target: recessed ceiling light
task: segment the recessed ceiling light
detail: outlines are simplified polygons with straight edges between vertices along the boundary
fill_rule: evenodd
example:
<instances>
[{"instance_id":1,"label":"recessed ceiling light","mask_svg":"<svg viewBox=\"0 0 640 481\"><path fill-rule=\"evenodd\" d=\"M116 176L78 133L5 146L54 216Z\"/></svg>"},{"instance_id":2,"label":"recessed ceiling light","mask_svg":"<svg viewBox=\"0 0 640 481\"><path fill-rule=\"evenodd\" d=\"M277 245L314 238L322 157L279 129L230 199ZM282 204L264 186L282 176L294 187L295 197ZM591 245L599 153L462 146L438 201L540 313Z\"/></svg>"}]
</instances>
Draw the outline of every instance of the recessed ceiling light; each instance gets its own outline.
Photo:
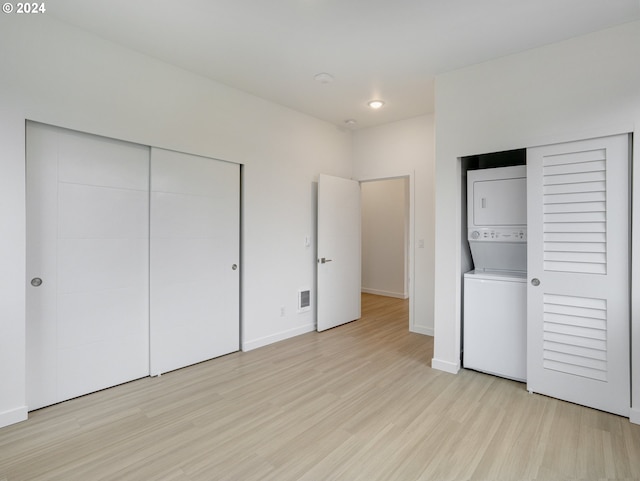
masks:
<instances>
[{"instance_id":1,"label":"recessed ceiling light","mask_svg":"<svg viewBox=\"0 0 640 481\"><path fill-rule=\"evenodd\" d=\"M373 109L378 109L382 107L385 103L384 101L380 100L372 100L368 102L368 106Z\"/></svg>"},{"instance_id":2,"label":"recessed ceiling light","mask_svg":"<svg viewBox=\"0 0 640 481\"><path fill-rule=\"evenodd\" d=\"M323 72L315 75L314 78L317 81L323 84L327 84L333 82L334 78L331 74Z\"/></svg>"}]
</instances>

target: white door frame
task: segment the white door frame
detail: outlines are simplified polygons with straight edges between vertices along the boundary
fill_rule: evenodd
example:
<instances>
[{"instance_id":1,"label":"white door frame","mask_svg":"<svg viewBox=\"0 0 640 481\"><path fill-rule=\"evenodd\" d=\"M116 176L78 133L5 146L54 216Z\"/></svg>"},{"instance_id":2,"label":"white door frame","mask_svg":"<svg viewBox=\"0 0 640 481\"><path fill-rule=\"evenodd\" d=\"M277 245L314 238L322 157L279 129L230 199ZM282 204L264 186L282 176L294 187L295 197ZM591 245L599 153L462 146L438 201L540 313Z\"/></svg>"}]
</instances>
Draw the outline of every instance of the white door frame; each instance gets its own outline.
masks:
<instances>
[{"instance_id":1,"label":"white door frame","mask_svg":"<svg viewBox=\"0 0 640 481\"><path fill-rule=\"evenodd\" d=\"M640 127L635 130L631 129L632 135L630 148L632 153L631 162L631 169L630 190L632 215L631 222L631 309L630 313L631 345L631 399L630 422L640 425L640 367L640 286L640 249L640 190L636 191L636 187L640 187Z\"/></svg>"},{"instance_id":2,"label":"white door frame","mask_svg":"<svg viewBox=\"0 0 640 481\"><path fill-rule=\"evenodd\" d=\"M410 258L409 267L409 331L427 335L432 335L432 333L423 331L415 326L414 308L415 304L415 244L414 240L415 232L415 174L412 170L408 172L402 172L392 176L376 177L369 177L357 179L360 184L368 182L403 179L408 179L409 197L409 254Z\"/></svg>"}]
</instances>

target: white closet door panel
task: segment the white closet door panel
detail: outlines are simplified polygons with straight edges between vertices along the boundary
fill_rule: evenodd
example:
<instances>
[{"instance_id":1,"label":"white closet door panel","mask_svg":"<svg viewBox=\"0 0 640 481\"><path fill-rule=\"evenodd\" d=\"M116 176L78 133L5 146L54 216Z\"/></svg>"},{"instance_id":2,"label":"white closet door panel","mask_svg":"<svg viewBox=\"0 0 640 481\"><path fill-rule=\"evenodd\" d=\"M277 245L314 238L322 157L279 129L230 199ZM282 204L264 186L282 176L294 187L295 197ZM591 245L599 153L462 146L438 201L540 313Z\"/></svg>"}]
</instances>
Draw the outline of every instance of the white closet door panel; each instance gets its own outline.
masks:
<instances>
[{"instance_id":1,"label":"white closet door panel","mask_svg":"<svg viewBox=\"0 0 640 481\"><path fill-rule=\"evenodd\" d=\"M59 402L57 393L58 381L57 356L57 345L53 340L57 339L56 313L57 309L57 257L51 254L51 249L57 245L57 212L58 208L57 161L57 151L58 133L47 126L29 123L27 129L27 157L26 174L27 194L26 198L27 218L26 234L27 238L27 282L36 277L44 279L43 285L36 290L27 285L26 294L26 363L27 403L29 410Z\"/></svg>"},{"instance_id":2,"label":"white closet door panel","mask_svg":"<svg viewBox=\"0 0 640 481\"><path fill-rule=\"evenodd\" d=\"M606 194L602 191L592 191L588 192L576 192L561 194L556 194L552 196L548 196L544 199L545 209L550 208L548 207L554 205L563 206L561 205L589 202L604 202L606 199Z\"/></svg>"},{"instance_id":3,"label":"white closet door panel","mask_svg":"<svg viewBox=\"0 0 640 481\"><path fill-rule=\"evenodd\" d=\"M160 149L152 149L153 163L153 173L151 181L151 191L156 192L166 192L179 193L216 198L225 198L229 196L235 196L237 191L237 182L233 181L226 183L217 181L224 175L232 175L237 177L238 165L209 158L186 154Z\"/></svg>"},{"instance_id":4,"label":"white closet door panel","mask_svg":"<svg viewBox=\"0 0 640 481\"><path fill-rule=\"evenodd\" d=\"M187 325L183 326L174 322L176 318L183 317L189 319L196 319L204 323L202 327L203 334L210 334L214 332L215 324L206 322L219 299L215 294L215 286L211 283L189 282L191 283L176 283L159 287L154 290L152 301L158 310L154 318L154 324L174 333L180 337L186 336L193 326ZM194 326L199 326L199 323L194 323ZM185 330L185 334L180 333Z\"/></svg>"},{"instance_id":5,"label":"white closet door panel","mask_svg":"<svg viewBox=\"0 0 640 481\"><path fill-rule=\"evenodd\" d=\"M221 272L229 268L228 261L228 255L224 253L225 243L220 239L216 240L195 238L197 239L157 239L153 240L152 267L154 280L159 282L168 284L206 281L211 278L211 273Z\"/></svg>"},{"instance_id":6,"label":"white closet door panel","mask_svg":"<svg viewBox=\"0 0 640 481\"><path fill-rule=\"evenodd\" d=\"M580 159L580 161L572 163L568 162L568 158L565 156L562 163L550 164L552 163L545 163L545 170L549 176L554 175L578 173L590 172L605 171L605 165L603 151L594 151L589 153L594 157L590 159Z\"/></svg>"},{"instance_id":7,"label":"white closet door panel","mask_svg":"<svg viewBox=\"0 0 640 481\"><path fill-rule=\"evenodd\" d=\"M26 312L26 361L27 405L29 410L53 404L62 401L58 396L58 386L59 374L57 358L58 348L56 341L58 336L56 318L58 297L55 289L47 288L55 284L55 259L46 258L48 262L41 263L42 269L38 270L45 280L38 297L27 294ZM27 282L35 276L28 274ZM33 258L28 261L36 263L37 259ZM30 285L27 289L28 294L31 289Z\"/></svg>"},{"instance_id":8,"label":"white closet door panel","mask_svg":"<svg viewBox=\"0 0 640 481\"><path fill-rule=\"evenodd\" d=\"M58 249L59 266L58 271L58 288L60 293L99 291L111 289L131 288L138 289L147 286L148 280L148 239L60 239Z\"/></svg>"},{"instance_id":9,"label":"white closet door panel","mask_svg":"<svg viewBox=\"0 0 640 481\"><path fill-rule=\"evenodd\" d=\"M133 238L148 239L148 191L131 190L62 183L60 187L59 196L59 238Z\"/></svg>"},{"instance_id":10,"label":"white closet door panel","mask_svg":"<svg viewBox=\"0 0 640 481\"><path fill-rule=\"evenodd\" d=\"M239 166L210 159L152 148L151 195L151 374L159 374L238 350L239 346L239 220Z\"/></svg>"},{"instance_id":11,"label":"white closet door panel","mask_svg":"<svg viewBox=\"0 0 640 481\"><path fill-rule=\"evenodd\" d=\"M139 337L118 337L113 339L108 339L97 342L59 350L58 359L60 374L58 395L60 399L69 399L146 376L148 376L148 355L147 351L140 349Z\"/></svg>"},{"instance_id":12,"label":"white closet door panel","mask_svg":"<svg viewBox=\"0 0 640 481\"><path fill-rule=\"evenodd\" d=\"M181 365L190 365L220 355L235 351L239 349L238 325L232 322L221 322L225 319L233 319L237 313L237 306L234 300L225 297L225 287L208 282L197 283L177 283L155 287L152 292L153 318L153 332L164 332L152 338L152 352L162 352L161 356L154 357L153 369L158 373L174 370ZM175 322L179 319L184 319L184 322Z\"/></svg>"},{"instance_id":13,"label":"white closet door panel","mask_svg":"<svg viewBox=\"0 0 640 481\"><path fill-rule=\"evenodd\" d=\"M59 321L58 325L59 339L59 348L70 348L85 344L90 344L106 339L114 339L120 337L142 336L147 335L145 326L134 321L147 315L148 302L146 289L117 289L105 291L60 294L58 302Z\"/></svg>"},{"instance_id":14,"label":"white closet door panel","mask_svg":"<svg viewBox=\"0 0 640 481\"><path fill-rule=\"evenodd\" d=\"M529 149L527 154L528 198L528 277L539 281L528 285L528 390L538 392L628 417L630 404L629 349L629 212L628 174L629 170L628 135L622 135ZM550 214L548 208L551 204L555 213Z\"/></svg>"},{"instance_id":15,"label":"white closet door panel","mask_svg":"<svg viewBox=\"0 0 640 481\"><path fill-rule=\"evenodd\" d=\"M545 174L544 185L546 186L570 184L591 183L602 182L606 180L605 172L594 172L577 173L558 175L551 175Z\"/></svg>"},{"instance_id":16,"label":"white closet door panel","mask_svg":"<svg viewBox=\"0 0 640 481\"><path fill-rule=\"evenodd\" d=\"M219 236L219 227L216 220L222 218L226 215L224 203L224 199L219 200L212 196L199 196L171 193L153 192L151 201L154 205L152 223L154 230L154 238L210 238Z\"/></svg>"},{"instance_id":17,"label":"white closet door panel","mask_svg":"<svg viewBox=\"0 0 640 481\"><path fill-rule=\"evenodd\" d=\"M544 205L544 214L549 214L575 212L604 212L606 209L606 204L603 200L599 202L585 202L563 203L550 203Z\"/></svg>"},{"instance_id":18,"label":"white closet door panel","mask_svg":"<svg viewBox=\"0 0 640 481\"><path fill-rule=\"evenodd\" d=\"M31 410L143 376L149 373L148 349L148 149L143 147L30 122L27 126L27 279L42 278L42 286L27 285L27 404Z\"/></svg>"},{"instance_id":19,"label":"white closet door panel","mask_svg":"<svg viewBox=\"0 0 640 481\"><path fill-rule=\"evenodd\" d=\"M63 129L56 129L60 133L58 146L59 152L58 163L58 178L60 182L72 183L147 191L149 186L148 147L126 143L116 140L84 134ZM100 148L95 148L98 143Z\"/></svg>"},{"instance_id":20,"label":"white closet door panel","mask_svg":"<svg viewBox=\"0 0 640 481\"><path fill-rule=\"evenodd\" d=\"M27 234L30 238L39 239L38 243L29 247L41 247L30 250L28 261L40 268L42 261L50 260L55 267L55 259L49 259L45 248L58 238L58 185L57 180L58 170L57 166L58 160L57 149L50 147L57 144L58 140L57 133L37 124L29 124L27 150L26 183L28 188L32 186L31 191L27 191L26 201L27 213L36 212L40 214L36 222L27 222ZM37 187L37 195L31 195Z\"/></svg>"},{"instance_id":21,"label":"white closet door panel","mask_svg":"<svg viewBox=\"0 0 640 481\"><path fill-rule=\"evenodd\" d=\"M557 155L562 157L556 157L556 154L545 157L542 165L546 168L557 168L560 166L570 166L573 164L583 164L602 161L605 157L602 149L594 149L576 152L569 151L565 149L563 151L561 145L556 145L560 148ZM549 172L553 173L553 170Z\"/></svg>"},{"instance_id":22,"label":"white closet door panel","mask_svg":"<svg viewBox=\"0 0 640 481\"><path fill-rule=\"evenodd\" d=\"M552 185L545 185L543 189L544 194L549 196L564 195L562 196L575 195L581 196L584 198L594 195L599 195L599 193L603 192L606 187L606 182L602 181L596 182L571 183ZM548 197L544 202L552 202L556 197Z\"/></svg>"}]
</instances>

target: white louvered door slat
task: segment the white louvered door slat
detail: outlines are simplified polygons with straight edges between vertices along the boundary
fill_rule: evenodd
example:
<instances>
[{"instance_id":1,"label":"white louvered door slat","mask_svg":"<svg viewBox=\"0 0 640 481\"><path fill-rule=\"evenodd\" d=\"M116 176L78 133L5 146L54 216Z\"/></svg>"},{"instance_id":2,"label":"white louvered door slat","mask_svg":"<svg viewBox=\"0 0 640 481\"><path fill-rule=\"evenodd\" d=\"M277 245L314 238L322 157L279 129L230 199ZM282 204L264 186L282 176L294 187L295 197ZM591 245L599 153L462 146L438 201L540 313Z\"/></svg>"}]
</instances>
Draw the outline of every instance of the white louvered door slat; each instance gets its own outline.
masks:
<instances>
[{"instance_id":1,"label":"white louvered door slat","mask_svg":"<svg viewBox=\"0 0 640 481\"><path fill-rule=\"evenodd\" d=\"M548 184L544 186L544 195L551 195L574 194L583 194L574 196L580 201L585 199L590 195L596 195L604 193L606 188L606 181L591 181L589 182L583 182L559 184ZM550 198L546 200L551 203L556 199Z\"/></svg>"},{"instance_id":2,"label":"white louvered door slat","mask_svg":"<svg viewBox=\"0 0 640 481\"><path fill-rule=\"evenodd\" d=\"M539 279L539 286L530 282L528 288L528 345L527 383L529 390L625 416L629 415L630 404L629 357L629 198L628 180L629 164L628 135L610 137L534 148L527 152L528 232L528 280Z\"/></svg>"},{"instance_id":3,"label":"white louvered door slat","mask_svg":"<svg viewBox=\"0 0 640 481\"><path fill-rule=\"evenodd\" d=\"M606 209L606 203L602 201L600 202L570 202L551 204L544 204L544 214L563 213L590 212L604 212Z\"/></svg>"}]
</instances>

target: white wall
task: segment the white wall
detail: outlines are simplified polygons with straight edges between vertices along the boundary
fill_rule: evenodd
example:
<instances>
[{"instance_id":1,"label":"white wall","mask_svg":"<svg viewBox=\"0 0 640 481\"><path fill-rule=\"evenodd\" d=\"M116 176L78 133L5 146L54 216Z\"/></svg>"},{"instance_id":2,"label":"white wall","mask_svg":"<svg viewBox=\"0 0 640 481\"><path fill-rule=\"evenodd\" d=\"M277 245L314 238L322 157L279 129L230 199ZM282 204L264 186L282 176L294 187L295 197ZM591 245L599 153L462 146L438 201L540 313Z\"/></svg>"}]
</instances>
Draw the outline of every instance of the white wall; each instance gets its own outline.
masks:
<instances>
[{"instance_id":1,"label":"white wall","mask_svg":"<svg viewBox=\"0 0 640 481\"><path fill-rule=\"evenodd\" d=\"M408 178L366 182L361 184L362 208L362 292L405 299L409 296L406 282L408 270L406 263L409 213Z\"/></svg>"},{"instance_id":2,"label":"white wall","mask_svg":"<svg viewBox=\"0 0 640 481\"><path fill-rule=\"evenodd\" d=\"M434 169L435 162L434 139L434 119L432 115L426 115L354 132L354 179L367 180L408 176L412 208L410 214L414 229L410 233L410 280L409 293L412 316L411 331L433 336L434 268Z\"/></svg>"},{"instance_id":3,"label":"white wall","mask_svg":"<svg viewBox=\"0 0 640 481\"><path fill-rule=\"evenodd\" d=\"M632 131L636 133L634 161L638 164L638 138L640 121L640 21L488 62L439 76L436 82L437 125L436 132L436 226L435 349L433 367L456 373L460 366L460 287L461 281L460 240L460 156L500 151ZM633 415L640 421L640 319L633 321L633 358ZM638 313L639 289L633 289L634 313Z\"/></svg>"},{"instance_id":4,"label":"white wall","mask_svg":"<svg viewBox=\"0 0 640 481\"><path fill-rule=\"evenodd\" d=\"M315 246L305 247L305 236L312 236L315 229L313 186L320 172L351 178L351 134L339 131L331 125L186 72L105 41L43 15L31 16L3 15L0 21L0 207L0 427L25 417L25 143L25 119L149 145L222 159L244 164L244 224L242 309L244 350L315 329L314 312L296 313L298 287L315 287Z\"/></svg>"}]
</instances>

